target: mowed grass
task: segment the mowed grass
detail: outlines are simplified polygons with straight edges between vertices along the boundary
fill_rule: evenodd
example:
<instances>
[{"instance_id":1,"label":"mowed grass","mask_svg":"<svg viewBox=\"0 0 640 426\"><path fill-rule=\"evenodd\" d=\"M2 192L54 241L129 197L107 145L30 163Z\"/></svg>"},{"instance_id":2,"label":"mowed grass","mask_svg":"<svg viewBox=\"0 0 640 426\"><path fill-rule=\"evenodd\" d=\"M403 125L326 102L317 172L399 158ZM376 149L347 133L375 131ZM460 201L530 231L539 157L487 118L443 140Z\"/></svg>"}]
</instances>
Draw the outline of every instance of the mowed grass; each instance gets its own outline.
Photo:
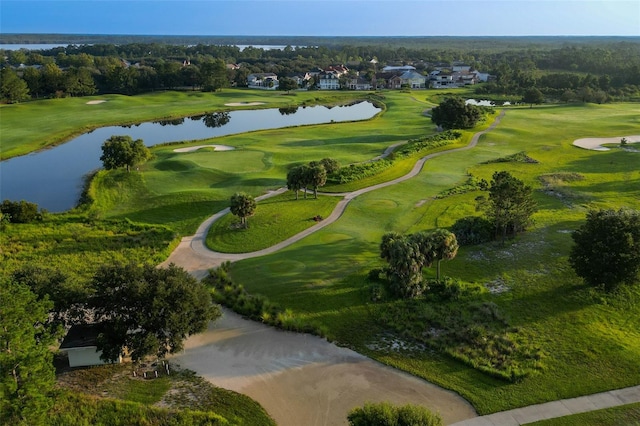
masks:
<instances>
[{"instance_id":1,"label":"mowed grass","mask_svg":"<svg viewBox=\"0 0 640 426\"><path fill-rule=\"evenodd\" d=\"M563 106L510 109L497 129L482 137L476 149L441 156L425 165L422 174L409 181L355 198L339 221L281 252L265 257L238 262L232 266L232 276L250 292L262 294L327 331L328 337L380 360L454 390L472 402L481 414L545 401L576 396L640 383L640 372L637 368L640 351L640 291L637 287L619 295L605 296L585 287L568 266L567 258L571 243L570 232L580 225L588 208L640 208L640 154L625 151L597 152L579 149L570 144L579 137L623 135L640 126L636 104L618 104L601 106ZM509 292L487 297L489 301L496 303L527 340L541 349L545 355L543 372L511 385L491 378L438 354L424 353L404 353L370 349L381 331L375 320L377 312L386 305L372 303L366 275L369 270L382 264L378 258L380 237L387 231L411 232L449 226L461 217L475 214L475 197L484 194L477 192L434 200L436 194L465 181L468 173L489 179L495 170L507 170L534 187L540 210L534 217L536 223L532 230L503 246L496 244L461 249L456 259L443 265L444 274L469 282L486 283L500 280L508 284ZM584 179L570 182L558 181L552 192L540 182L539 176L551 173L580 173ZM502 163L480 164L521 151L538 160L539 164Z\"/></svg>"},{"instance_id":2,"label":"mowed grass","mask_svg":"<svg viewBox=\"0 0 640 426\"><path fill-rule=\"evenodd\" d=\"M314 218L318 217L323 219L329 216L339 201L341 197L319 196L317 200L310 194L305 200L301 193L296 201L293 192L289 191L281 195L263 200L258 202L253 216L247 218L248 228L240 228L240 218L229 213L214 223L207 234L206 245L213 250L226 253L243 253L257 251L279 243L318 223Z\"/></svg>"}]
</instances>

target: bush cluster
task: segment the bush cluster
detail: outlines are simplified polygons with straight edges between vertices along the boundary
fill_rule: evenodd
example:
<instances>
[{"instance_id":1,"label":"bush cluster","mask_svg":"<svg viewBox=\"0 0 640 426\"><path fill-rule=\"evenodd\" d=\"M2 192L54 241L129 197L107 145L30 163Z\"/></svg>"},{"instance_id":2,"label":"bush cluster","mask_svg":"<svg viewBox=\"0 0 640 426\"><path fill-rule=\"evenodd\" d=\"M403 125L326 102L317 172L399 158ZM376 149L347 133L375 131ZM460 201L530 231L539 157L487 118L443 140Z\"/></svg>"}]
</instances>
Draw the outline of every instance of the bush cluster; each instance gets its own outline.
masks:
<instances>
[{"instance_id":1,"label":"bush cluster","mask_svg":"<svg viewBox=\"0 0 640 426\"><path fill-rule=\"evenodd\" d=\"M408 143L399 148L395 155L402 156L409 156L427 149L431 149L450 144L461 138L462 134L460 131L454 130L448 130L436 134L409 140Z\"/></svg>"},{"instance_id":2,"label":"bush cluster","mask_svg":"<svg viewBox=\"0 0 640 426\"><path fill-rule=\"evenodd\" d=\"M2 219L6 218L11 223L29 223L38 220L42 220L44 211L38 211L38 205L24 200L18 201L4 200L0 205L0 213L2 213Z\"/></svg>"},{"instance_id":3,"label":"bush cluster","mask_svg":"<svg viewBox=\"0 0 640 426\"><path fill-rule=\"evenodd\" d=\"M343 184L359 180L376 175L389 168L393 165L395 159L407 157L417 154L425 150L445 146L451 144L462 136L462 133L458 131L446 131L436 134L410 140L387 158L362 163L354 164L342 168L328 177L328 181L335 184Z\"/></svg>"},{"instance_id":4,"label":"bush cluster","mask_svg":"<svg viewBox=\"0 0 640 426\"><path fill-rule=\"evenodd\" d=\"M439 199L454 195L461 194L477 190L487 190L489 185L485 179L480 179L474 176L470 176L465 183L443 191L435 197Z\"/></svg>"},{"instance_id":5,"label":"bush cluster","mask_svg":"<svg viewBox=\"0 0 640 426\"><path fill-rule=\"evenodd\" d=\"M491 241L493 239L494 229L490 221L482 217L476 216L468 216L457 220L451 228L451 232L456 235L459 245L464 246L479 244Z\"/></svg>"},{"instance_id":6,"label":"bush cluster","mask_svg":"<svg viewBox=\"0 0 640 426\"><path fill-rule=\"evenodd\" d=\"M481 164L489 164L496 163L513 162L533 164L537 164L540 162L530 157L529 157L525 151L522 151L508 156L486 161Z\"/></svg>"},{"instance_id":7,"label":"bush cluster","mask_svg":"<svg viewBox=\"0 0 640 426\"><path fill-rule=\"evenodd\" d=\"M435 414L423 407L409 404L402 406L395 406L387 402L380 403L367 403L362 407L358 407L352 410L348 415L349 425L354 426L388 425L403 426L412 426L416 425L425 426L443 426L443 421L439 414Z\"/></svg>"},{"instance_id":8,"label":"bush cluster","mask_svg":"<svg viewBox=\"0 0 640 426\"><path fill-rule=\"evenodd\" d=\"M541 350L533 346L518 333L518 329L511 327L495 303L481 301L481 296L487 290L478 285L466 284L448 278L440 281L429 281L429 290L422 299L406 300L385 306L378 316L383 326L405 339L430 347L491 376L511 382L517 382L541 369L543 356Z\"/></svg>"},{"instance_id":9,"label":"bush cluster","mask_svg":"<svg viewBox=\"0 0 640 426\"><path fill-rule=\"evenodd\" d=\"M269 301L266 297L259 295L252 295L247 292L242 285L233 283L228 274L230 263L225 261L220 267L210 270L208 276L204 278L203 282L212 288L212 296L214 301L228 307L237 313L250 319L274 326L283 330L308 333L324 337L323 331L319 327L304 322L295 316L291 310L282 308L278 305Z\"/></svg>"}]
</instances>

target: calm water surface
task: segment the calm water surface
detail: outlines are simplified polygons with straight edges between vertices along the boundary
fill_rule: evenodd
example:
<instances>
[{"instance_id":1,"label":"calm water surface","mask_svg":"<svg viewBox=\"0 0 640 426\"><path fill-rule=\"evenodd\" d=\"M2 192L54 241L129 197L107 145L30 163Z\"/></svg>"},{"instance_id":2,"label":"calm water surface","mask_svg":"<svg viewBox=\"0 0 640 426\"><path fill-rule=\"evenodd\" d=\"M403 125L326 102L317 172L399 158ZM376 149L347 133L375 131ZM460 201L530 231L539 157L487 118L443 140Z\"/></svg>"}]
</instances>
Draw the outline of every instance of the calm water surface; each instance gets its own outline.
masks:
<instances>
[{"instance_id":1,"label":"calm water surface","mask_svg":"<svg viewBox=\"0 0 640 426\"><path fill-rule=\"evenodd\" d=\"M290 126L346 121L363 120L372 117L381 110L368 102L362 102L354 105L328 108L323 106L301 107L294 112L275 109L232 111L222 120L217 117L203 117L185 118L178 126L160 122L144 123L128 127L116 126L104 127L82 135L62 145L42 151L0 162L0 199L25 200L36 203L41 207L53 212L64 211L74 207L78 202L85 176L103 166L99 159L102 153L101 148L103 142L113 135L128 135L134 139L142 139L148 147L162 143L189 140L196 140L257 130L280 128Z\"/></svg>"}]
</instances>

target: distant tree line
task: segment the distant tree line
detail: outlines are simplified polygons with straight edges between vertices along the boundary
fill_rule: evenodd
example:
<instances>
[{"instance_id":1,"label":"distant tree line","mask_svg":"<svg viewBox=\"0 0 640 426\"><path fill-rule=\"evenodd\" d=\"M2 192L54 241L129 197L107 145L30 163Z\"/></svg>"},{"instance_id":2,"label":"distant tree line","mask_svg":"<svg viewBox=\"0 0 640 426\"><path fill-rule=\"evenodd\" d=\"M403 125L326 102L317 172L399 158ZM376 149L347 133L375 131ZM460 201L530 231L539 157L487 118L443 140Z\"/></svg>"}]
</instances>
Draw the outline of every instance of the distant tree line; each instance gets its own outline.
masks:
<instances>
[{"instance_id":1,"label":"distant tree line","mask_svg":"<svg viewBox=\"0 0 640 426\"><path fill-rule=\"evenodd\" d=\"M402 65L410 62L419 72L426 73L438 67L460 62L495 76L495 80L478 86L478 94L523 95L528 88L536 87L546 96L573 101L603 102L611 98L637 97L640 85L640 44L628 41L605 43L586 43L573 45L520 43L519 48L506 46L502 50L484 43L470 43L468 48L434 41L432 47L426 38L423 45L408 47L400 46L353 44L286 46L283 50L248 47L241 49L233 45L182 45L159 43L100 44L72 45L44 50L0 50L4 57L1 94L2 101L16 102L32 98L63 96L80 96L104 93L136 94L156 90L183 88L211 91L232 85L245 86L250 73L273 72L280 78L316 70L334 64L347 64L352 71L371 76L375 68L370 59L377 58L379 64ZM239 65L227 68L227 64Z\"/></svg>"}]
</instances>

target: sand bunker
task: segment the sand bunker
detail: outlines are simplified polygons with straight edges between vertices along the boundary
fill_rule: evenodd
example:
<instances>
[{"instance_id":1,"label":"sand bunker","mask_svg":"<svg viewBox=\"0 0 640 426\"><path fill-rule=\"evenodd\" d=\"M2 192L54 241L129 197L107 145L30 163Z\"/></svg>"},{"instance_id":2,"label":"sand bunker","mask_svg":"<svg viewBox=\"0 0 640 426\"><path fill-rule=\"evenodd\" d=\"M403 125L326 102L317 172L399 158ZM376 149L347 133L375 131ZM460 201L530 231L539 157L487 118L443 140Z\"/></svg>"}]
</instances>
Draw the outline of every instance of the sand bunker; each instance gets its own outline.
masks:
<instances>
[{"instance_id":1,"label":"sand bunker","mask_svg":"<svg viewBox=\"0 0 640 426\"><path fill-rule=\"evenodd\" d=\"M262 105L266 103L264 102L236 102L232 103L226 103L223 105L228 106L253 106Z\"/></svg>"},{"instance_id":2,"label":"sand bunker","mask_svg":"<svg viewBox=\"0 0 640 426\"><path fill-rule=\"evenodd\" d=\"M441 414L446 425L477 416L470 404L453 392L445 390L418 378L375 362L349 349L339 347L315 336L280 331L256 322L246 320L224 308L224 315L202 333L189 337L185 342L185 351L171 357L171 361L195 372L216 385L248 395L260 403L280 426L319 425L346 425L348 411L367 402L387 401L401 405L411 403L421 405Z\"/></svg>"},{"instance_id":3,"label":"sand bunker","mask_svg":"<svg viewBox=\"0 0 640 426\"><path fill-rule=\"evenodd\" d=\"M191 152L196 151L202 148L214 147L214 151L227 151L234 150L235 148L231 146L221 145L201 145L199 146L195 146L175 149L172 151L180 153Z\"/></svg>"},{"instance_id":4,"label":"sand bunker","mask_svg":"<svg viewBox=\"0 0 640 426\"><path fill-rule=\"evenodd\" d=\"M106 100L94 100L86 102L87 105L91 105L100 104L106 102Z\"/></svg>"},{"instance_id":5,"label":"sand bunker","mask_svg":"<svg viewBox=\"0 0 640 426\"><path fill-rule=\"evenodd\" d=\"M630 135L632 136L627 136L604 138L586 138L578 139L573 142L573 145L586 149L594 150L599 151L607 151L611 149L601 145L606 144L620 144L622 137L626 139L628 143L636 143L640 142L640 135Z\"/></svg>"}]
</instances>

